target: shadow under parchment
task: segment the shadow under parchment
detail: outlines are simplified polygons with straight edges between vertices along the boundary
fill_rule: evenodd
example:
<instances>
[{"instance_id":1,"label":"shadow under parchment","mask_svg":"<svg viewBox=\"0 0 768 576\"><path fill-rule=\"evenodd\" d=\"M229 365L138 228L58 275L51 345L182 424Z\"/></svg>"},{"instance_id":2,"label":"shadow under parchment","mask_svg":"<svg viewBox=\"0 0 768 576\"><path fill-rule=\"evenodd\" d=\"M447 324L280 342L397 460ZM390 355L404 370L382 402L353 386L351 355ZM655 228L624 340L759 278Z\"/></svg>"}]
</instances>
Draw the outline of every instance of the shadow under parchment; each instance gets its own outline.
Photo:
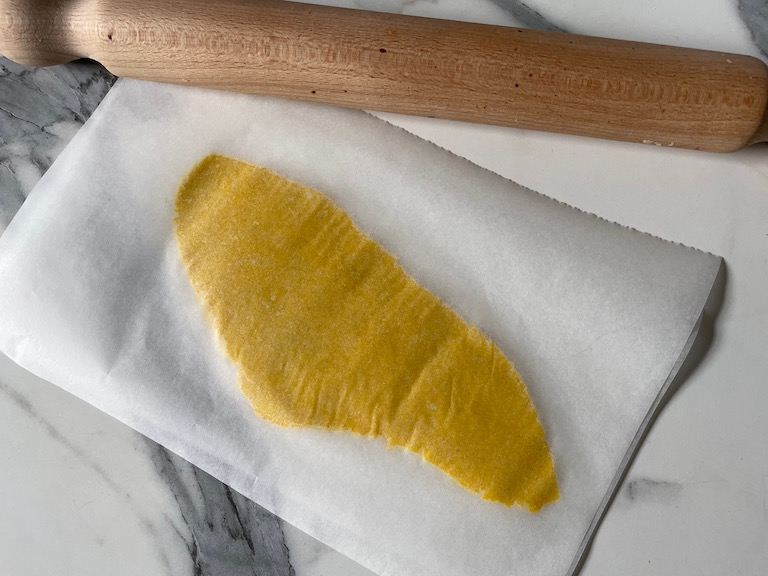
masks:
<instances>
[{"instance_id":1,"label":"shadow under parchment","mask_svg":"<svg viewBox=\"0 0 768 576\"><path fill-rule=\"evenodd\" d=\"M576 575L580 572L589 556L593 542L598 533L600 523L618 495L624 492L625 487L630 493L637 489L638 484L632 480L624 487L625 480L629 477L632 464L639 453L639 448L655 422L666 406L675 395L690 379L693 374L703 365L711 348L717 337L716 328L717 320L724 302L727 285L727 266L722 259L711 291L701 315L697 328L697 332L690 344L690 348L681 353L682 362L677 370L670 375L671 380L661 392L656 405L650 409L646 424L641 428L641 432L635 439L627 455L627 463L619 477L614 480L620 488L611 492L611 496L605 503L603 508L599 510L593 522L597 527L582 544L584 552L571 568L570 575ZM648 479L640 479L641 487L648 483Z\"/></svg>"}]
</instances>

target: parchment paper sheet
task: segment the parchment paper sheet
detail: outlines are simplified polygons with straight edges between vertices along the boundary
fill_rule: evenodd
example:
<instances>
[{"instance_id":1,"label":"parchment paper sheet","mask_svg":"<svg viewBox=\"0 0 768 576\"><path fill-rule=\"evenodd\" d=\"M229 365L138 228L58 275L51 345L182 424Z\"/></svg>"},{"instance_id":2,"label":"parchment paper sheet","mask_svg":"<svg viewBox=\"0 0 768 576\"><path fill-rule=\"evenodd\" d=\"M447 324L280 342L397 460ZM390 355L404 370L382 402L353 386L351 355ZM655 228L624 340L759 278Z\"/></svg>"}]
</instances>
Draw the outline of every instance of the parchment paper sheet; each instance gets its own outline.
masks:
<instances>
[{"instance_id":1,"label":"parchment paper sheet","mask_svg":"<svg viewBox=\"0 0 768 576\"><path fill-rule=\"evenodd\" d=\"M122 80L46 174L0 240L0 350L32 372L72 392L162 444L309 533L383 575L567 575L645 419L688 346L720 263L718 258L611 224L540 196L362 112ZM553 450L562 498L537 514L484 501L411 453L385 449L384 442L317 430L282 429L259 420L236 387L233 368L223 356L197 302L181 265L172 230L173 198L182 177L210 151L265 165L331 195L369 233L395 255L408 271L491 337L516 365L526 381Z\"/></svg>"}]
</instances>

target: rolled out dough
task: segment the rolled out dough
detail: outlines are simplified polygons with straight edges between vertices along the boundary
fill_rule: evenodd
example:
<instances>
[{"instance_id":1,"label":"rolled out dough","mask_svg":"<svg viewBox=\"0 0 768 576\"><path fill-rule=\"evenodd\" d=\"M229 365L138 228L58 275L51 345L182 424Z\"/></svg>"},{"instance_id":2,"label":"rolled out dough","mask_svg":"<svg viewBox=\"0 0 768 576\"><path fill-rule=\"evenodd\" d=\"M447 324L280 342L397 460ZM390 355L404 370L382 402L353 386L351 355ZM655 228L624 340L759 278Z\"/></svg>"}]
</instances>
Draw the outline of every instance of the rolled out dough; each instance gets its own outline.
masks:
<instances>
[{"instance_id":1,"label":"rolled out dough","mask_svg":"<svg viewBox=\"0 0 768 576\"><path fill-rule=\"evenodd\" d=\"M342 430L372 437L384 437L389 445L414 451L480 496L508 505L519 504L535 511L559 497L552 456L525 385L506 357L478 329L466 323L435 296L412 280L390 254L356 228L351 219L320 192L289 180L269 170L213 154L200 161L181 185L176 200L175 227L180 251L195 290L222 339L227 354L238 367L239 383L258 415L278 425Z\"/></svg>"}]
</instances>

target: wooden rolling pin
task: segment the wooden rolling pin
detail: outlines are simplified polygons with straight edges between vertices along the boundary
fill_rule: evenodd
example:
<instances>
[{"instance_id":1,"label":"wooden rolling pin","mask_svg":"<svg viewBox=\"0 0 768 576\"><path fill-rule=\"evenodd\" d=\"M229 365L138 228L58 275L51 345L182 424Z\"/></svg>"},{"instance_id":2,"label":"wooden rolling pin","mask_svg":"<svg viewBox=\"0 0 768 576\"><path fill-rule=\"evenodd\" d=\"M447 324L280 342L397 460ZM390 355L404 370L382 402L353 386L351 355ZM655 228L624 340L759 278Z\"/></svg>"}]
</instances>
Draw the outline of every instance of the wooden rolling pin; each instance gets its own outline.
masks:
<instances>
[{"instance_id":1,"label":"wooden rolling pin","mask_svg":"<svg viewBox=\"0 0 768 576\"><path fill-rule=\"evenodd\" d=\"M41 0L0 0L0 53L25 65L46 66L85 57L97 60L118 76L323 102L336 105L710 151L733 151L754 143L768 141L768 69L760 60L746 56L538 31L302 4L276 0Z\"/></svg>"}]
</instances>

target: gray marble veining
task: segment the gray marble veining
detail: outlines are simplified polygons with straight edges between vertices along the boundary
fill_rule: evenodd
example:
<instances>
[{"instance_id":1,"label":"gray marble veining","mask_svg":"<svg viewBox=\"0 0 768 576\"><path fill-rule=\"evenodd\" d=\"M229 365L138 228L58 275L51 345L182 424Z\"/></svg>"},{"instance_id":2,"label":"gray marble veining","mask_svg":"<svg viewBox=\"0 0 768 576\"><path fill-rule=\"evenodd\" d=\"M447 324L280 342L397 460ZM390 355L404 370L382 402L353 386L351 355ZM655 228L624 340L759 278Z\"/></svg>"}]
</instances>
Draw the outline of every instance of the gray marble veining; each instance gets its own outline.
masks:
<instances>
[{"instance_id":1,"label":"gray marble veining","mask_svg":"<svg viewBox=\"0 0 768 576\"><path fill-rule=\"evenodd\" d=\"M739 13L741 18L745 23L751 34L754 42L767 57L768 55L768 1L764 0L739 0L738 5Z\"/></svg>"},{"instance_id":2,"label":"gray marble veining","mask_svg":"<svg viewBox=\"0 0 768 576\"><path fill-rule=\"evenodd\" d=\"M519 0L491 0L492 2L511 15L523 26L534 29L554 31L566 31L565 29L551 22L535 10Z\"/></svg>"},{"instance_id":3,"label":"gray marble veining","mask_svg":"<svg viewBox=\"0 0 768 576\"><path fill-rule=\"evenodd\" d=\"M115 81L115 77L95 62L84 61L48 68L27 68L0 57L0 231L4 230L38 180L93 111Z\"/></svg>"},{"instance_id":4,"label":"gray marble veining","mask_svg":"<svg viewBox=\"0 0 768 576\"><path fill-rule=\"evenodd\" d=\"M120 472L91 450L92 446L84 444L80 438L60 422L54 421L47 412L49 408L40 402L40 391L45 383L37 383L33 389L20 388L15 381L0 381L0 406L6 411L6 403L24 413L33 423L42 436L68 453L78 464L81 470L89 470L98 480L99 489L106 489L116 501L120 501L132 510L132 514L141 526L158 543L154 551L160 557L168 575L178 574L178 567L170 556L170 552L163 539L169 528L176 526L168 510L147 510L139 504L137 496L129 483L120 477ZM206 570L207 564L199 562L199 555L190 553L190 561L198 570L194 573L199 575L218 574L223 572ZM197 541L200 530L197 525L187 523L188 533L179 534L185 541L190 537ZM153 458L157 458L159 453L165 452L163 448L143 437ZM178 500L177 490L170 480L174 479L161 476ZM175 463L179 458L168 454L167 459ZM184 465L179 462L178 467L183 470ZM77 518L72 518L73 524L77 524ZM69 401L80 402L73 397ZM273 571L264 573L273 576ZM276 576L284 572L274 572ZM241 573L230 572L236 576ZM286 557L282 565L288 562Z\"/></svg>"},{"instance_id":5,"label":"gray marble veining","mask_svg":"<svg viewBox=\"0 0 768 576\"><path fill-rule=\"evenodd\" d=\"M153 460L159 474L167 483L173 494L185 523L185 532L179 535L184 539L195 569L195 574L206 575L226 574L232 576L294 576L279 518L275 516L186 461L148 440Z\"/></svg>"},{"instance_id":6,"label":"gray marble veining","mask_svg":"<svg viewBox=\"0 0 768 576\"><path fill-rule=\"evenodd\" d=\"M684 486L678 482L642 477L636 477L628 480L623 487L621 493L622 497L631 502L646 502L669 503L673 502L680 497Z\"/></svg>"},{"instance_id":7,"label":"gray marble veining","mask_svg":"<svg viewBox=\"0 0 768 576\"><path fill-rule=\"evenodd\" d=\"M120 488L97 462L91 458L83 449L72 442L54 425L48 420L40 415L32 400L20 390L15 389L10 383L0 382L0 401L9 402L24 412L31 419L43 428L49 438L63 447L74 455L80 461L88 467L92 469L101 480L114 491L119 492Z\"/></svg>"}]
</instances>

